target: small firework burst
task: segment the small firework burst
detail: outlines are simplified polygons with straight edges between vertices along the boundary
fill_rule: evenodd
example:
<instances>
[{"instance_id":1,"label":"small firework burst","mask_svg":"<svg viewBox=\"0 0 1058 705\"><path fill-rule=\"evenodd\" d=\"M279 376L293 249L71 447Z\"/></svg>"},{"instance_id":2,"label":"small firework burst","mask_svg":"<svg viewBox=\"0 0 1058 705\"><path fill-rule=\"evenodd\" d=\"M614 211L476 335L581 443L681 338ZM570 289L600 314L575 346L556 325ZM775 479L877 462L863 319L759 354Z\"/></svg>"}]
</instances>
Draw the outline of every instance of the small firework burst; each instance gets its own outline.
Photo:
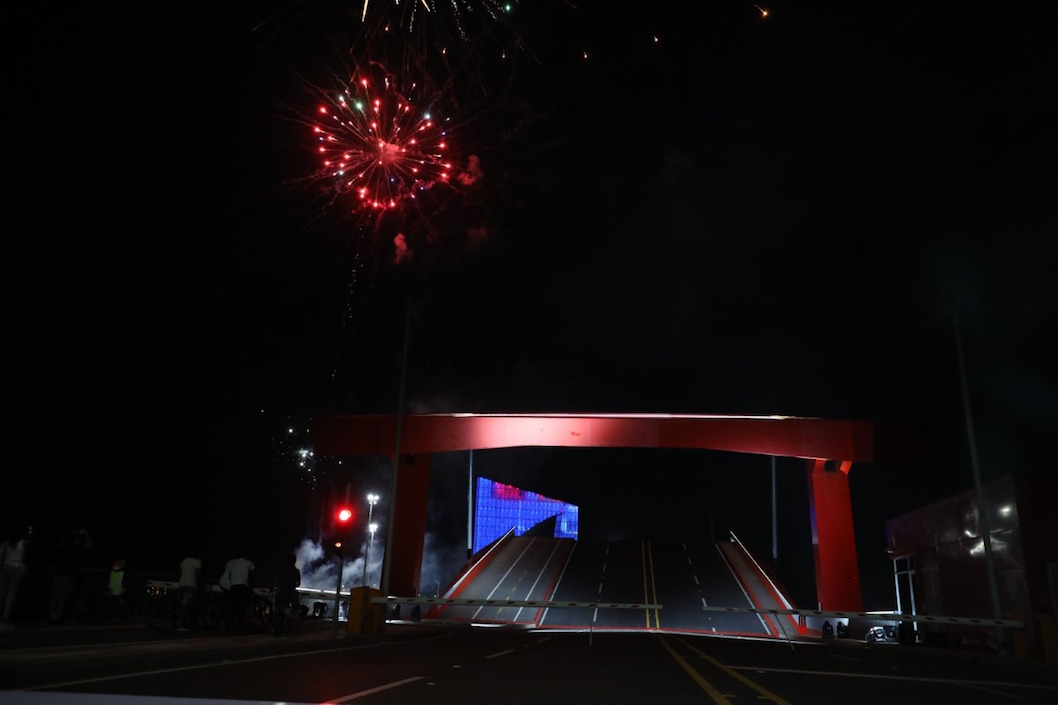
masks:
<instances>
[{"instance_id":1,"label":"small firework burst","mask_svg":"<svg viewBox=\"0 0 1058 705\"><path fill-rule=\"evenodd\" d=\"M405 90L379 64L370 64L367 69L355 71L346 86L323 99L311 124L321 164L318 175L332 184L339 194L353 194L352 209L360 213L398 208L406 201L416 199L432 187L450 183L453 171L445 120L432 112L433 101L426 97L419 104L407 97L419 88L413 84Z\"/></svg>"}]
</instances>

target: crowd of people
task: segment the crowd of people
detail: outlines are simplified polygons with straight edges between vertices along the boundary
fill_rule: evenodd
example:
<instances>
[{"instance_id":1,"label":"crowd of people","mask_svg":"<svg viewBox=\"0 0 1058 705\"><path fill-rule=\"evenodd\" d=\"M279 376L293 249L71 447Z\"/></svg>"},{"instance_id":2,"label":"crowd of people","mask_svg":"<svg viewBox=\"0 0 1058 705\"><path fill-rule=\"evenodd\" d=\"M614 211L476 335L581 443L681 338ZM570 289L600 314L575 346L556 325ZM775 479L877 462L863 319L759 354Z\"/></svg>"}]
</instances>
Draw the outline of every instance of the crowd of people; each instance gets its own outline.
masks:
<instances>
[{"instance_id":1,"label":"crowd of people","mask_svg":"<svg viewBox=\"0 0 1058 705\"><path fill-rule=\"evenodd\" d=\"M124 557L99 557L92 537L86 528L76 527L43 547L37 546L32 527L25 526L12 531L0 545L0 630L13 629L17 623L88 623L131 618L137 615L136 597L145 593L134 582ZM258 577L255 563L240 552L226 562L219 574L219 601L213 599L214 588L204 580L204 563L201 553L191 552L173 567L172 577L177 587L166 595L166 610L172 627L181 631L206 627L207 609L213 614L220 608L220 625L230 633L252 630L255 613L254 587L268 587L272 595L269 613L270 627L277 635L296 631L301 612L297 592L302 578L293 554L283 555L273 576Z\"/></svg>"}]
</instances>

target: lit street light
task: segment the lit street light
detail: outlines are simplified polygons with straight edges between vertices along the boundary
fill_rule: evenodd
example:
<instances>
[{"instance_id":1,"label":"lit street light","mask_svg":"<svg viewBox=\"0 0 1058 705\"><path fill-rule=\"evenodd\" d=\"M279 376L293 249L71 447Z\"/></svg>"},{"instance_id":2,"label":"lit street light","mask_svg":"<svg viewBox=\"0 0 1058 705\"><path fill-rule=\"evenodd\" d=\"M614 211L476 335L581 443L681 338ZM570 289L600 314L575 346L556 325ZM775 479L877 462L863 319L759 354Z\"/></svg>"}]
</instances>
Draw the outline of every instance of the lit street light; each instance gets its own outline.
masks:
<instances>
[{"instance_id":1,"label":"lit street light","mask_svg":"<svg viewBox=\"0 0 1058 705\"><path fill-rule=\"evenodd\" d=\"M369 493L366 498L369 504L368 527L370 534L370 540L367 549L364 562L361 585L366 587L367 571L370 555L370 549L373 542L374 534L378 527L377 524L371 522L374 505L378 502L380 498L378 494Z\"/></svg>"},{"instance_id":2,"label":"lit street light","mask_svg":"<svg viewBox=\"0 0 1058 705\"><path fill-rule=\"evenodd\" d=\"M373 546L374 537L378 527L378 523L372 523L368 526L370 533L370 539L368 547L366 554L365 563L365 567L369 561L371 549Z\"/></svg>"}]
</instances>

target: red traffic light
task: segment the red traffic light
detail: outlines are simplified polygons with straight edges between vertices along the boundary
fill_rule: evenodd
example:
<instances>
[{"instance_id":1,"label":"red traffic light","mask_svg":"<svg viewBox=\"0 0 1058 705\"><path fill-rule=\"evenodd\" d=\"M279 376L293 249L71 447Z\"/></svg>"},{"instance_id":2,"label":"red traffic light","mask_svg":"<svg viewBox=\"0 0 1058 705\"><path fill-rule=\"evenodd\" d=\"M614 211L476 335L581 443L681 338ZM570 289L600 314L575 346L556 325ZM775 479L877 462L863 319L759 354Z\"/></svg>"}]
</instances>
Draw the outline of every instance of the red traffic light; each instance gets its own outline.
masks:
<instances>
[{"instance_id":1,"label":"red traffic light","mask_svg":"<svg viewBox=\"0 0 1058 705\"><path fill-rule=\"evenodd\" d=\"M353 517L353 511L347 507L343 507L338 510L337 514L337 518L338 522L342 524L346 524L350 523Z\"/></svg>"}]
</instances>

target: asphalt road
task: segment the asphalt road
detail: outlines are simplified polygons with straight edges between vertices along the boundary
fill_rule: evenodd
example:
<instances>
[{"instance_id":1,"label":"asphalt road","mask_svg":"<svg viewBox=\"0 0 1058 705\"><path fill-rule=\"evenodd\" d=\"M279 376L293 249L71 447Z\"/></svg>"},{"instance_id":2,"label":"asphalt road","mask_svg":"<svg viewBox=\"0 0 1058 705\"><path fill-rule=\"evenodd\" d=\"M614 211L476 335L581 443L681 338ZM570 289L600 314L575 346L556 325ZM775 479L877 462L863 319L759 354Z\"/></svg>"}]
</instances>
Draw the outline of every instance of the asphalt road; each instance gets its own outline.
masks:
<instances>
[{"instance_id":1,"label":"asphalt road","mask_svg":"<svg viewBox=\"0 0 1058 705\"><path fill-rule=\"evenodd\" d=\"M465 625L389 624L381 636L333 636L328 623L310 623L298 637L277 638L267 634L201 636L144 629L37 635L37 642L4 640L0 647L0 705L135 705L202 702L343 703L450 705L545 703L550 705L598 703L742 703L766 700L776 703L961 703L1052 703L1058 700L1058 668L989 655L847 640L784 642L778 640L637 632L554 632L515 627L476 628Z\"/></svg>"}]
</instances>

